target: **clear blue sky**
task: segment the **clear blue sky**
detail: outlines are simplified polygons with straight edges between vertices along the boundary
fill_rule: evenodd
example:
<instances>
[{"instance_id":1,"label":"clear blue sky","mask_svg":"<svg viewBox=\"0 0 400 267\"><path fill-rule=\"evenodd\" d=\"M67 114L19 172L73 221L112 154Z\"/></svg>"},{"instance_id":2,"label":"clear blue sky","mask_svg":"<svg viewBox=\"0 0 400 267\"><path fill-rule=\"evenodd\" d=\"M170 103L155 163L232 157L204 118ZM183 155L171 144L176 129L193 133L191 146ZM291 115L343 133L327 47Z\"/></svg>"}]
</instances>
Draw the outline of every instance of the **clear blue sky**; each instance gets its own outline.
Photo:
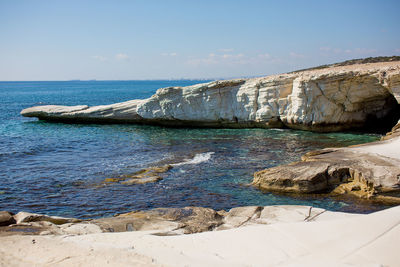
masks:
<instances>
[{"instance_id":1,"label":"clear blue sky","mask_svg":"<svg viewBox=\"0 0 400 267\"><path fill-rule=\"evenodd\" d=\"M258 1L254 0L150 1L99 1L60 1L56 0L40 1L0 0L0 80L136 79L203 78L256 76L291 71L295 69L336 62L348 59L373 56L400 55L400 1L396 0L338 0L298 1L294 0Z\"/></svg>"}]
</instances>

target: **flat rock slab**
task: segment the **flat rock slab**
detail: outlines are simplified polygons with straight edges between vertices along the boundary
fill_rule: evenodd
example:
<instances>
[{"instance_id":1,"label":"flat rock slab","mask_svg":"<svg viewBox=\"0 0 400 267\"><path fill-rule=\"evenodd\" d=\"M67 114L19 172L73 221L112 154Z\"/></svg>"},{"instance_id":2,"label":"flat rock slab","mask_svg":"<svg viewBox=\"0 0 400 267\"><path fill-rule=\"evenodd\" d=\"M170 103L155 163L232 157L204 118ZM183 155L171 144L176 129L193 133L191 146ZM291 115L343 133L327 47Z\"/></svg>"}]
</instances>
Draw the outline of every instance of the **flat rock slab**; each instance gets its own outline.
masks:
<instances>
[{"instance_id":1,"label":"flat rock slab","mask_svg":"<svg viewBox=\"0 0 400 267\"><path fill-rule=\"evenodd\" d=\"M55 216L51 216L45 215L26 212L20 212L13 216L17 224L33 222L44 221L50 222L57 225L68 223L76 223L82 221L74 218L67 218Z\"/></svg>"},{"instance_id":2,"label":"flat rock slab","mask_svg":"<svg viewBox=\"0 0 400 267\"><path fill-rule=\"evenodd\" d=\"M366 215L336 216L337 213L330 213L330 220L317 220L329 212L321 212L314 221L279 222L267 225L249 225L229 230L198 233L189 235L167 236L154 235L152 231L142 231L119 233L104 233L76 236L2 236L0 250L0 264L6 266L20 265L27 266L60 265L65 266L103 266L107 265L122 266L397 266L400 261L397 244L400 239L400 206ZM287 212L296 218L300 219L309 214L309 207L286 206L263 208L272 210L268 214L274 213L280 217ZM241 211L236 209L235 213L244 215L242 217L251 216L252 206Z\"/></svg>"},{"instance_id":3,"label":"flat rock slab","mask_svg":"<svg viewBox=\"0 0 400 267\"><path fill-rule=\"evenodd\" d=\"M27 234L38 235L81 235L105 232L138 232L149 231L156 235L165 236L169 236L232 229L252 225L271 224L287 222L315 221L321 219L320 215L324 214L325 219L333 218L337 215L339 218L352 216L353 214L332 212L309 206L292 206L259 206L237 207L227 211L216 211L212 209L199 207L171 208L159 208L146 211L136 211L111 217L82 221L76 219L55 217L44 215L21 212L15 215L17 223L8 226L0 227L0 236L9 235ZM326 216L332 213L332 216Z\"/></svg>"},{"instance_id":4,"label":"flat rock slab","mask_svg":"<svg viewBox=\"0 0 400 267\"><path fill-rule=\"evenodd\" d=\"M285 192L307 193L332 192L341 194L346 193L350 193L363 198L372 198L377 195L389 193L395 193L400 191L400 160L395 151L400 149L400 138L396 137L389 140L348 148L326 149L310 152L304 155L301 161L264 170L254 173L253 185L265 190Z\"/></svg>"},{"instance_id":5,"label":"flat rock slab","mask_svg":"<svg viewBox=\"0 0 400 267\"><path fill-rule=\"evenodd\" d=\"M195 233L212 230L222 223L222 216L212 209L197 207L187 207L185 208L159 208L146 211L137 211L124 214L114 217L95 220L92 222L99 225L106 231L118 232L123 231L136 231L155 230L166 235Z\"/></svg>"},{"instance_id":6,"label":"flat rock slab","mask_svg":"<svg viewBox=\"0 0 400 267\"><path fill-rule=\"evenodd\" d=\"M86 105L70 106L65 106L47 105L28 108L21 111L21 115L27 117L36 117L40 119L54 121L77 122L108 122L112 123L131 122L137 122L142 119L137 114L136 109L137 105L143 102L142 100L131 100L124 102L115 104L90 107Z\"/></svg>"}]
</instances>

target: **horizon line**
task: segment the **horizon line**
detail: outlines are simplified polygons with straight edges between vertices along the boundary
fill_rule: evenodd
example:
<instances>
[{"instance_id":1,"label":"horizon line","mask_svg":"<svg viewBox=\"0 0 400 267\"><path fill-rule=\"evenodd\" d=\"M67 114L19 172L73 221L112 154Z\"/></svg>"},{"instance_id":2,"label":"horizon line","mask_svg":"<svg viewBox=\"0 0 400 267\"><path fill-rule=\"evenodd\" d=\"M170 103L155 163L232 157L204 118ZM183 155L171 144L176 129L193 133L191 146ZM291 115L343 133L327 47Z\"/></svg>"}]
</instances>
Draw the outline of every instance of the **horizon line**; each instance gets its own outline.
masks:
<instances>
[{"instance_id":1,"label":"horizon line","mask_svg":"<svg viewBox=\"0 0 400 267\"><path fill-rule=\"evenodd\" d=\"M57 80L0 80L0 82L94 82L99 81L97 82L112 81L207 81L224 80L239 79L243 79L260 77L269 76L267 75L254 75L256 76L226 77L202 78L182 78L152 79L79 79Z\"/></svg>"}]
</instances>

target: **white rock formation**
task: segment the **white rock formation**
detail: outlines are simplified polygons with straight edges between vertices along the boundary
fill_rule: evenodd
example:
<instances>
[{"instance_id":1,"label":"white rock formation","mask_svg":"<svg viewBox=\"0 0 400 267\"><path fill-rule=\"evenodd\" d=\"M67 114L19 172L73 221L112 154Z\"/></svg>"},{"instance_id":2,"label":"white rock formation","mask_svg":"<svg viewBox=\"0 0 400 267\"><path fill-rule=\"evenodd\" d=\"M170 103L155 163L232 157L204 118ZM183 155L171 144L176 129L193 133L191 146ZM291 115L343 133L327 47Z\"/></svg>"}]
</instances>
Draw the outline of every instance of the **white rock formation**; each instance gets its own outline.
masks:
<instances>
[{"instance_id":1,"label":"white rock formation","mask_svg":"<svg viewBox=\"0 0 400 267\"><path fill-rule=\"evenodd\" d=\"M20 113L24 116L48 120L97 122L120 122L177 125L185 125L219 127L279 127L285 125L292 128L321 131L332 131L346 129L364 125L369 118L381 119L395 110L400 102L400 61L373 63L334 67L249 79L239 79L213 82L184 87L171 87L159 89L152 97L142 100L134 100L116 104L93 107L81 106L70 107L58 106L42 106L25 109Z\"/></svg>"},{"instance_id":2,"label":"white rock formation","mask_svg":"<svg viewBox=\"0 0 400 267\"><path fill-rule=\"evenodd\" d=\"M367 215L346 214L326 211L311 217L306 207L280 206L265 209L271 220L267 224L249 225L228 230L207 232L187 235L167 236L154 235L154 231L140 231L117 233L98 233L79 235L50 235L42 236L22 235L2 236L0 250L0 266L175 266L398 266L400 261L398 246L400 238L400 206Z\"/></svg>"}]
</instances>

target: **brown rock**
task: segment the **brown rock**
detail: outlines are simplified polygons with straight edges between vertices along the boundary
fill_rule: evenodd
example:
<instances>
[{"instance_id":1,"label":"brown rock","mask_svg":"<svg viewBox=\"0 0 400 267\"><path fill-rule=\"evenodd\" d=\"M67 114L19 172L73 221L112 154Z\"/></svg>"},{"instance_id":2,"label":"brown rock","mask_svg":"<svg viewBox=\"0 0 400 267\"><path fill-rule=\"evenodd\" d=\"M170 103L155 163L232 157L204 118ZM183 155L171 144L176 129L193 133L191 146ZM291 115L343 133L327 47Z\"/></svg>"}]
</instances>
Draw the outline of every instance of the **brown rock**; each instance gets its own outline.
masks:
<instances>
[{"instance_id":1,"label":"brown rock","mask_svg":"<svg viewBox=\"0 0 400 267\"><path fill-rule=\"evenodd\" d=\"M156 182L163 179L161 175L171 169L173 167L170 165L164 165L162 166L158 166L146 168L136 172L130 175L126 175L121 177L115 178L107 178L103 181L106 183L121 182L119 183L127 185L140 184Z\"/></svg>"},{"instance_id":2,"label":"brown rock","mask_svg":"<svg viewBox=\"0 0 400 267\"><path fill-rule=\"evenodd\" d=\"M120 215L116 217L99 219L92 221L94 223L100 226L105 231L119 232L145 230L156 230L160 233L178 234L183 233L187 234L208 231L213 229L222 223L222 216L212 209L197 207L188 207L184 208L159 208L147 211L136 211Z\"/></svg>"},{"instance_id":3,"label":"brown rock","mask_svg":"<svg viewBox=\"0 0 400 267\"><path fill-rule=\"evenodd\" d=\"M398 192L400 189L400 183L398 177L400 173L400 161L396 159L384 157L375 154L358 152L349 148L343 148L341 149L326 149L309 153L303 156L301 161L257 172L254 175L253 185L265 190L286 192L313 193L319 192L348 193L352 194L365 198L370 198L378 194L392 192Z\"/></svg>"},{"instance_id":4,"label":"brown rock","mask_svg":"<svg viewBox=\"0 0 400 267\"><path fill-rule=\"evenodd\" d=\"M263 189L274 191L294 192L307 193L322 191L327 189L328 183L327 170L330 164L323 162L296 162L291 164L280 166L257 172L254 175L253 184Z\"/></svg>"},{"instance_id":5,"label":"brown rock","mask_svg":"<svg viewBox=\"0 0 400 267\"><path fill-rule=\"evenodd\" d=\"M6 211L0 211L0 226L7 226L11 224L15 224L16 222L11 213L10 213Z\"/></svg>"},{"instance_id":6,"label":"brown rock","mask_svg":"<svg viewBox=\"0 0 400 267\"><path fill-rule=\"evenodd\" d=\"M37 220L40 218L54 218L46 215L40 215L41 217L30 217L30 222L23 222L5 227L0 227L0 236L17 235L82 235L106 232L147 231L151 231L155 235L175 235L196 233L215 230L222 230L235 228L249 225L281 223L305 221L314 221L336 216L337 212L330 212L323 209L315 208L308 206L300 206L289 205L285 206L254 206L236 207L228 211L214 211L213 209L198 207L172 208L159 208L146 211L136 211L112 217L80 222L71 222L58 225L46 220ZM352 216L344 213L343 213L340 217ZM29 213L19 212L20 216Z\"/></svg>"}]
</instances>

